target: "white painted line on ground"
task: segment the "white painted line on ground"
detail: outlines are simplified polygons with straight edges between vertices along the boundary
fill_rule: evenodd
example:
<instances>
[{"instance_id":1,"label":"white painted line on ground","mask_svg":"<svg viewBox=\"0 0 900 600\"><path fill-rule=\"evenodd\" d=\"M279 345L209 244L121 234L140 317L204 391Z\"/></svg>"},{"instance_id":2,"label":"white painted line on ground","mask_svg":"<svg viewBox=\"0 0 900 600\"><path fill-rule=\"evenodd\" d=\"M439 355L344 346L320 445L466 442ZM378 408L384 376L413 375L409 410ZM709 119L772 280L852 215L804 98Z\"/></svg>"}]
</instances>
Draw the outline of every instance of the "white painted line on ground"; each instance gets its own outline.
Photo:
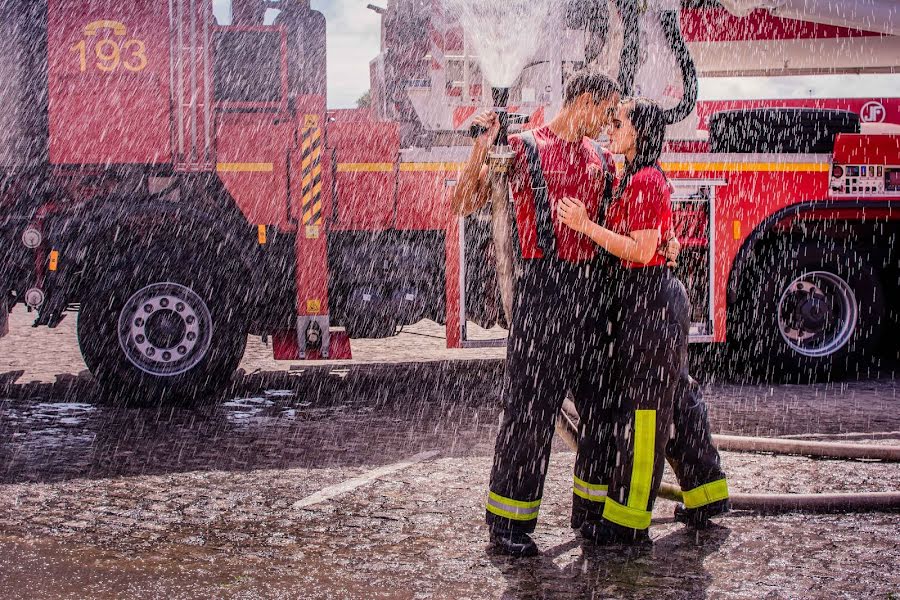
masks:
<instances>
[{"instance_id":1,"label":"white painted line on ground","mask_svg":"<svg viewBox=\"0 0 900 600\"><path fill-rule=\"evenodd\" d=\"M292 504L292 509L300 509L329 500L366 485L382 477L405 469L418 463L429 459L439 454L439 451L427 451L415 455L405 460L378 468L338 484L324 488Z\"/></svg>"}]
</instances>

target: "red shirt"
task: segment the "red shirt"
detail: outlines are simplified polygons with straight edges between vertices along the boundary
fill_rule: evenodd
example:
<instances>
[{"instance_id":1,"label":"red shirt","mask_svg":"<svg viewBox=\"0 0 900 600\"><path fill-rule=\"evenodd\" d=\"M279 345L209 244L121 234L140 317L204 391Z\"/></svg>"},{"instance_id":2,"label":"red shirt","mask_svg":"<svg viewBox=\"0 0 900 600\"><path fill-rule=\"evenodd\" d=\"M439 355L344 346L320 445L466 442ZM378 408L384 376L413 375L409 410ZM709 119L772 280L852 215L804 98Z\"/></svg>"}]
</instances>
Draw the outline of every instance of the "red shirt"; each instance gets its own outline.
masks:
<instances>
[{"instance_id":1,"label":"red shirt","mask_svg":"<svg viewBox=\"0 0 900 600\"><path fill-rule=\"evenodd\" d=\"M595 243L588 237L576 232L561 222L557 212L558 205L563 197L579 198L585 205L591 219L596 220L604 187L604 161L597 153L589 138L576 142L568 142L555 135L549 127L545 126L533 130L547 187L558 257L569 262L579 262L592 259L599 250ZM543 258L543 253L538 244L535 203L524 145L520 136L510 136L510 145L516 155L510 179L510 185L514 201L522 255L526 259ZM611 159L608 164L614 164Z\"/></svg>"},{"instance_id":2,"label":"red shirt","mask_svg":"<svg viewBox=\"0 0 900 600\"><path fill-rule=\"evenodd\" d=\"M657 168L643 168L634 174L621 197L610 205L607 211L605 227L617 233L627 235L633 231L656 229L660 232L662 240L672 228L671 186L662 173ZM657 254L647 265L622 260L622 265L629 268L665 265L666 258Z\"/></svg>"}]
</instances>

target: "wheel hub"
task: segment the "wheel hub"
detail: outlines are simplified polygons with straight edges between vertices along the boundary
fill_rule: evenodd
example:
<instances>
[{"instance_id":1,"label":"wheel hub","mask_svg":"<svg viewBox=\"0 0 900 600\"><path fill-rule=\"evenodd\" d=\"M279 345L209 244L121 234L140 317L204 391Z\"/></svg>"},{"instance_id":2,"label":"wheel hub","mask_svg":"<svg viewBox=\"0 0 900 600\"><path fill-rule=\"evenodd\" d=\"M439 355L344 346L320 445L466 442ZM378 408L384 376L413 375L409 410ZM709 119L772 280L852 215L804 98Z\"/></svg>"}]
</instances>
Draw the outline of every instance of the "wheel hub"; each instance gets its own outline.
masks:
<instances>
[{"instance_id":1,"label":"wheel hub","mask_svg":"<svg viewBox=\"0 0 900 600\"><path fill-rule=\"evenodd\" d=\"M196 366L208 354L213 328L210 312L204 300L192 290L181 285L167 282L151 284L140 289L126 302L120 314L118 333L120 346L130 362L144 372L159 376L174 376L185 372Z\"/></svg>"},{"instance_id":2,"label":"wheel hub","mask_svg":"<svg viewBox=\"0 0 900 600\"><path fill-rule=\"evenodd\" d=\"M163 310L159 310L151 315L147 320L145 329L147 340L154 346L167 349L173 348L179 342L184 339L187 330L187 326L183 318L173 311Z\"/></svg>"},{"instance_id":3,"label":"wheel hub","mask_svg":"<svg viewBox=\"0 0 900 600\"><path fill-rule=\"evenodd\" d=\"M781 336L792 350L804 356L819 357L831 355L846 345L856 328L858 313L858 304L852 289L844 279L836 274L823 271L805 273L788 284L781 297L778 306L778 323Z\"/></svg>"}]
</instances>

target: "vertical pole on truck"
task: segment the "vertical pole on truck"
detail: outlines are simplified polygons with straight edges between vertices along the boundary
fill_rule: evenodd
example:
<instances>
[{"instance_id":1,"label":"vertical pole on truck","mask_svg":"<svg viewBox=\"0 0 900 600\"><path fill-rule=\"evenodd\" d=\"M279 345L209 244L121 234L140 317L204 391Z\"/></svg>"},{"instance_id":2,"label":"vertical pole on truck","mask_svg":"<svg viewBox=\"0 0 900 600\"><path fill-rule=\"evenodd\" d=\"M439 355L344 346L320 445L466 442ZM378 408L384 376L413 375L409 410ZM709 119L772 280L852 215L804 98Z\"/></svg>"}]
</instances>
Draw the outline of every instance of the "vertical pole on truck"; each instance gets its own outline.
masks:
<instances>
[{"instance_id":1,"label":"vertical pole on truck","mask_svg":"<svg viewBox=\"0 0 900 600\"><path fill-rule=\"evenodd\" d=\"M328 258L325 225L325 211L328 204L324 202L322 190L331 188L325 185L329 170L323 167L324 143L321 115L307 112L304 116L300 132L300 192L299 219L296 241L297 334L299 358L329 358L330 334L330 323L328 299Z\"/></svg>"}]
</instances>

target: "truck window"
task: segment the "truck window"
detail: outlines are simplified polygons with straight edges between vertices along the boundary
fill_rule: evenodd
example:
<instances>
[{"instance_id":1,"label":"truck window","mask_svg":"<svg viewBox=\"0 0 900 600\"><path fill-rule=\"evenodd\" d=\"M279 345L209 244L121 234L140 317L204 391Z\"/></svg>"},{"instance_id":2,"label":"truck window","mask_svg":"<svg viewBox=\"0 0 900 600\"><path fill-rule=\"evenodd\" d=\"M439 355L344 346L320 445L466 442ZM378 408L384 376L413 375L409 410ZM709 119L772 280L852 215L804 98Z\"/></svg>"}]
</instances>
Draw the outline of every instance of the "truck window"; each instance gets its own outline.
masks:
<instances>
[{"instance_id":1,"label":"truck window","mask_svg":"<svg viewBox=\"0 0 900 600\"><path fill-rule=\"evenodd\" d=\"M252 103L278 103L282 98L282 83L281 74L282 68L281 35L279 31L255 31L221 30L216 33L214 51L215 100L223 102Z\"/></svg>"}]
</instances>

